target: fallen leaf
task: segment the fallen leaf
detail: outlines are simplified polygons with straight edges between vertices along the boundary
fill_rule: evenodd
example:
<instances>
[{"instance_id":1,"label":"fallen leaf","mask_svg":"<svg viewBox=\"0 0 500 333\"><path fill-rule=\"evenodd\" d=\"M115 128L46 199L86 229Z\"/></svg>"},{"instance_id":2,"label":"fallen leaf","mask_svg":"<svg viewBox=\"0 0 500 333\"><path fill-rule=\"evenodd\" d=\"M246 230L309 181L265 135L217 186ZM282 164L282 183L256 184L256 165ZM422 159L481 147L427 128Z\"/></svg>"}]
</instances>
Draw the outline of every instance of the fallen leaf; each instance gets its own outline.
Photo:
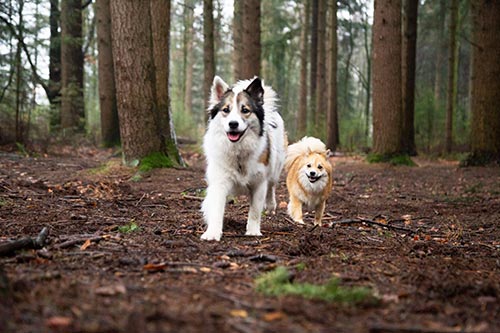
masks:
<instances>
[{"instance_id":1,"label":"fallen leaf","mask_svg":"<svg viewBox=\"0 0 500 333\"><path fill-rule=\"evenodd\" d=\"M200 270L202 272L207 273L211 272L211 269L208 267L201 267Z\"/></svg>"},{"instance_id":2,"label":"fallen leaf","mask_svg":"<svg viewBox=\"0 0 500 333\"><path fill-rule=\"evenodd\" d=\"M144 270L154 271L163 270L167 265L163 263L158 264L148 263L149 264L145 264L143 267Z\"/></svg>"},{"instance_id":3,"label":"fallen leaf","mask_svg":"<svg viewBox=\"0 0 500 333\"><path fill-rule=\"evenodd\" d=\"M66 328L72 324L72 319L69 317L58 316L54 316L52 317L47 319L46 324L48 327L53 328L57 328L61 329L62 328Z\"/></svg>"},{"instance_id":4,"label":"fallen leaf","mask_svg":"<svg viewBox=\"0 0 500 333\"><path fill-rule=\"evenodd\" d=\"M246 310L238 309L234 309L230 311L230 315L233 317L247 318L248 316L248 314Z\"/></svg>"},{"instance_id":5,"label":"fallen leaf","mask_svg":"<svg viewBox=\"0 0 500 333\"><path fill-rule=\"evenodd\" d=\"M284 319L285 318L285 314L283 312L279 311L275 311L275 312L266 313L263 317L264 320L268 322Z\"/></svg>"},{"instance_id":6,"label":"fallen leaf","mask_svg":"<svg viewBox=\"0 0 500 333\"><path fill-rule=\"evenodd\" d=\"M91 244L91 240L89 239L88 238L80 248L81 251L82 249L82 251L87 249Z\"/></svg>"}]
</instances>

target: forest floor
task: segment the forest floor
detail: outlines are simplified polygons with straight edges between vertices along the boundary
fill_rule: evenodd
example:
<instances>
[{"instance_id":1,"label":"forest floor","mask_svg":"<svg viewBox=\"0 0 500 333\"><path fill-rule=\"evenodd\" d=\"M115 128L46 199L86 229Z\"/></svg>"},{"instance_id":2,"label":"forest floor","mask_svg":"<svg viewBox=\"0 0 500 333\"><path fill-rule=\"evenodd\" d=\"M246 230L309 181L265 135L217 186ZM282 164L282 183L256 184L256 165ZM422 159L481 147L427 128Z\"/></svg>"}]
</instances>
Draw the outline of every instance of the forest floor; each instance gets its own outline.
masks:
<instances>
[{"instance_id":1,"label":"forest floor","mask_svg":"<svg viewBox=\"0 0 500 333\"><path fill-rule=\"evenodd\" d=\"M283 181L278 188L280 207L275 215L265 215L262 227L263 237L243 237L249 202L243 196L227 205L223 238L219 243L199 240L204 228L199 210L204 183L204 161L198 154L185 154L190 167L182 169L156 169L138 179L133 169L120 166L120 159L103 150L75 150L59 148L57 154L29 157L7 152L0 153L0 243L37 236L44 226L48 228L47 244L41 249L26 249L0 258L0 332L355 332L500 332L500 167L459 168L456 162L416 159L417 167L395 167L383 164L369 165L359 157L334 157L335 183L326 208L325 227L313 228L311 215L306 218L306 226L291 224L284 206L288 195ZM322 284L337 276L342 286L364 286L370 288L376 301L356 303L342 303L292 296L266 296L256 291L254 279L278 266L284 266L294 273L294 281Z\"/></svg>"}]
</instances>

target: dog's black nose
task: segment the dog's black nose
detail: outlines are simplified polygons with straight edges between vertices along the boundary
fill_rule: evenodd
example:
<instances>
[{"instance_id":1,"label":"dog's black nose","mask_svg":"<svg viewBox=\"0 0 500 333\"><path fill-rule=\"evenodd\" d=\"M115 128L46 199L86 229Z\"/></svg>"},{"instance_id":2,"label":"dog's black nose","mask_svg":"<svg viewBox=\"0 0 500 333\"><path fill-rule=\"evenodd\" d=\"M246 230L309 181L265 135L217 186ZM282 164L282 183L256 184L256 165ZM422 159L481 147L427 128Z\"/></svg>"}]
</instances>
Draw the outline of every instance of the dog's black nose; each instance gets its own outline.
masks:
<instances>
[{"instance_id":1,"label":"dog's black nose","mask_svg":"<svg viewBox=\"0 0 500 333\"><path fill-rule=\"evenodd\" d=\"M229 125L230 129L234 129L238 128L239 124L237 121L230 121L228 125Z\"/></svg>"},{"instance_id":2,"label":"dog's black nose","mask_svg":"<svg viewBox=\"0 0 500 333\"><path fill-rule=\"evenodd\" d=\"M310 171L310 176L312 177L316 176L316 172L314 171Z\"/></svg>"}]
</instances>

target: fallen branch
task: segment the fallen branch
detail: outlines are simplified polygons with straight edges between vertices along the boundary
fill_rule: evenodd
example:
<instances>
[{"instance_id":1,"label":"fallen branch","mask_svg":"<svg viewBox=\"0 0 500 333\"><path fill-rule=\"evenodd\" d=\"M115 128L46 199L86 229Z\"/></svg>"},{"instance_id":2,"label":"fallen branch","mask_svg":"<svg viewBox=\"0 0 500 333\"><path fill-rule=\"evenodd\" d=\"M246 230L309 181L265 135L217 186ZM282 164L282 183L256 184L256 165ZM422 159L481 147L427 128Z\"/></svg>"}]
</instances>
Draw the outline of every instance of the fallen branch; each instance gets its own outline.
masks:
<instances>
[{"instance_id":1,"label":"fallen branch","mask_svg":"<svg viewBox=\"0 0 500 333\"><path fill-rule=\"evenodd\" d=\"M205 200L203 199L205 198L196 196L188 195L182 195L182 198L187 199L202 201Z\"/></svg>"},{"instance_id":2,"label":"fallen branch","mask_svg":"<svg viewBox=\"0 0 500 333\"><path fill-rule=\"evenodd\" d=\"M55 247L59 249L67 248L78 244L83 243L88 240L90 240L90 242L97 242L105 238L102 236L95 236L97 237L86 238L82 238L69 240L62 243L56 245Z\"/></svg>"},{"instance_id":3,"label":"fallen branch","mask_svg":"<svg viewBox=\"0 0 500 333\"><path fill-rule=\"evenodd\" d=\"M331 226L335 225L346 224L351 224L364 223L366 224L379 226L385 228L399 231L403 231L411 234L415 234L416 232L410 229L406 228L378 222L371 220L361 218L358 218L354 219L347 219L336 221L330 222Z\"/></svg>"},{"instance_id":4,"label":"fallen branch","mask_svg":"<svg viewBox=\"0 0 500 333\"><path fill-rule=\"evenodd\" d=\"M39 249L44 246L49 233L48 228L44 227L36 238L34 239L30 237L25 237L17 240L4 243L0 244L0 256L4 256L9 255L19 250L24 249Z\"/></svg>"}]
</instances>

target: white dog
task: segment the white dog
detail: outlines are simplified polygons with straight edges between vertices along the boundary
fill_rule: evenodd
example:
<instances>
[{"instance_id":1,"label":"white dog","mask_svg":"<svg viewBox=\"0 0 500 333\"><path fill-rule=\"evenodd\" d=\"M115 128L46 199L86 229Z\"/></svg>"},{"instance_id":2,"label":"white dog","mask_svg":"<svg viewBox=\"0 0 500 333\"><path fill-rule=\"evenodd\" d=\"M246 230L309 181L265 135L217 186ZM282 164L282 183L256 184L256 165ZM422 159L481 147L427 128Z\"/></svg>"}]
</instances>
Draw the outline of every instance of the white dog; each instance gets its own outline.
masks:
<instances>
[{"instance_id":1,"label":"white dog","mask_svg":"<svg viewBox=\"0 0 500 333\"><path fill-rule=\"evenodd\" d=\"M246 236L262 236L260 229L261 215L264 208L274 212L276 208L275 189L283 167L286 150L286 140L283 121L276 109L277 95L271 87L263 85L259 78L237 82L233 87L229 87L220 77L216 76L212 85L209 110L210 118L203 144L207 162L206 178L208 185L206 197L202 205L202 210L207 227L206 232L200 237L205 240L220 240L223 228L223 219L227 195L249 194L250 204L246 230Z\"/></svg>"}]
</instances>

